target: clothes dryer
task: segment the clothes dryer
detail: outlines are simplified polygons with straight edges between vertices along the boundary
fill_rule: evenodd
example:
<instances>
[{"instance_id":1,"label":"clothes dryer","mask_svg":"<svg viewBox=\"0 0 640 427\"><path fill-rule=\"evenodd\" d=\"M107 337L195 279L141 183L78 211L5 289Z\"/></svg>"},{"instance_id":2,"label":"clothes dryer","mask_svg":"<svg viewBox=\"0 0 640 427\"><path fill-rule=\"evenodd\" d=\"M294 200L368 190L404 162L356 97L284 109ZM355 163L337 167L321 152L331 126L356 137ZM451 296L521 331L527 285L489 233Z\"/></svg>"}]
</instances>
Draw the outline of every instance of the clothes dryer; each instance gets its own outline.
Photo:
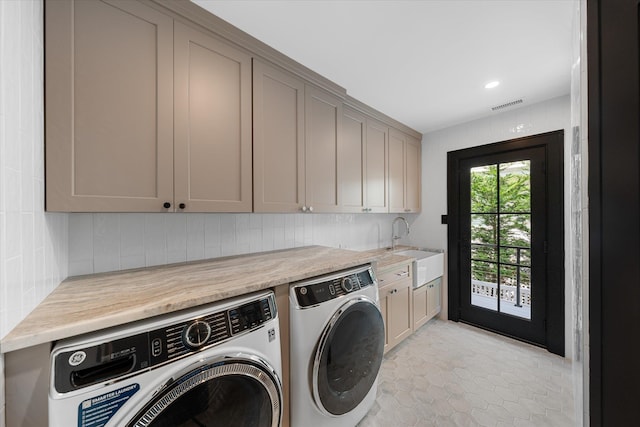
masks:
<instances>
[{"instance_id":1,"label":"clothes dryer","mask_svg":"<svg viewBox=\"0 0 640 427\"><path fill-rule=\"evenodd\" d=\"M291 427L353 427L362 419L372 406L376 398L377 379L383 356L385 335L383 319L379 306L377 283L370 265L360 267L295 283L290 286L290 307Z\"/></svg>"}]
</instances>

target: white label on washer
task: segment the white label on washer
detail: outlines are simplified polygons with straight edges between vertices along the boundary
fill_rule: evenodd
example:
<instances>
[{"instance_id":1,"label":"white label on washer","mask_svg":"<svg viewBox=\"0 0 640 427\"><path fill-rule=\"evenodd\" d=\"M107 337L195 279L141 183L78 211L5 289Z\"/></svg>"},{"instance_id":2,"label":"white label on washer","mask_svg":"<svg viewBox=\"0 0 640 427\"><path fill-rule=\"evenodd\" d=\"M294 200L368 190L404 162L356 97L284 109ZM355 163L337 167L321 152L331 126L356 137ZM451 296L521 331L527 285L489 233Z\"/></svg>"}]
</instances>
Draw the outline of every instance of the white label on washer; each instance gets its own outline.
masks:
<instances>
[{"instance_id":1,"label":"white label on washer","mask_svg":"<svg viewBox=\"0 0 640 427\"><path fill-rule=\"evenodd\" d=\"M82 402L78 407L78 427L104 427L115 414L140 388L139 384L135 383L114 391L90 398Z\"/></svg>"}]
</instances>

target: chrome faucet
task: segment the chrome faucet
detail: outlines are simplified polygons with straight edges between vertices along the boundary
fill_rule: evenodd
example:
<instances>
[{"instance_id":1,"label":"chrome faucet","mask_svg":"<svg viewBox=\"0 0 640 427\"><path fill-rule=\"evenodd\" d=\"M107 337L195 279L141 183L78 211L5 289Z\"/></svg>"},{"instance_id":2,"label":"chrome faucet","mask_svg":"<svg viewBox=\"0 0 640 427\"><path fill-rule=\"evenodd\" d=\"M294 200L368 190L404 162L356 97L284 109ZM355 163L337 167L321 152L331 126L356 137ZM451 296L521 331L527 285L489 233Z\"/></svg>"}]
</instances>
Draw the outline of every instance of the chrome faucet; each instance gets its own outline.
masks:
<instances>
[{"instance_id":1,"label":"chrome faucet","mask_svg":"<svg viewBox=\"0 0 640 427\"><path fill-rule=\"evenodd\" d=\"M407 221L404 217L397 217L393 220L392 227L392 244L391 249L395 251L396 241L398 240L402 237L399 235L396 236L394 232L395 223L399 221L403 221L406 227L406 235L409 235L410 231L410 227L408 222Z\"/></svg>"}]
</instances>

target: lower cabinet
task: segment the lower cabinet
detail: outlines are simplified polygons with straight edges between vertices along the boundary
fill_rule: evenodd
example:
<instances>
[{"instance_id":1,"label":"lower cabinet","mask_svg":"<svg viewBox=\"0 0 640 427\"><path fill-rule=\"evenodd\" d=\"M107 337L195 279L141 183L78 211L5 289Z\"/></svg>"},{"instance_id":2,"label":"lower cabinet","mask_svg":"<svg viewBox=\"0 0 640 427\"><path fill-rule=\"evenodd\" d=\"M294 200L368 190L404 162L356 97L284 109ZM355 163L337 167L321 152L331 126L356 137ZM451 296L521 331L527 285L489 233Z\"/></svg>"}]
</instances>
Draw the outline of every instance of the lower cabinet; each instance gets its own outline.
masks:
<instances>
[{"instance_id":1,"label":"lower cabinet","mask_svg":"<svg viewBox=\"0 0 640 427\"><path fill-rule=\"evenodd\" d=\"M384 349L385 353L403 340L411 334L413 330L412 326L413 314L412 272L411 263L409 263L381 269L378 273L380 307L382 312L385 325L385 345Z\"/></svg>"},{"instance_id":2,"label":"lower cabinet","mask_svg":"<svg viewBox=\"0 0 640 427\"><path fill-rule=\"evenodd\" d=\"M442 279L440 277L418 288L413 290L413 330L416 330L438 314L441 310L441 287Z\"/></svg>"}]
</instances>

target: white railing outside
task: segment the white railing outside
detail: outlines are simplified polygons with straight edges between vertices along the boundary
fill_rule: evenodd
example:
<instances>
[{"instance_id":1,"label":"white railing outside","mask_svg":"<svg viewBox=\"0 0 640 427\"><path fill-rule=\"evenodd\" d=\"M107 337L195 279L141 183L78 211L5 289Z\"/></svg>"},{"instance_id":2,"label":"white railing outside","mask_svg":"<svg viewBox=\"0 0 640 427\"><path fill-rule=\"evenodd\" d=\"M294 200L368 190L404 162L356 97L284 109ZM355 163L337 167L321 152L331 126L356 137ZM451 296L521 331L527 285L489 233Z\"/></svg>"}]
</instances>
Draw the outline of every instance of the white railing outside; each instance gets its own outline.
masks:
<instances>
[{"instance_id":1,"label":"white railing outside","mask_svg":"<svg viewBox=\"0 0 640 427\"><path fill-rule=\"evenodd\" d=\"M472 294L488 297L494 299L496 298L497 290L497 284L478 280L472 279ZM516 303L516 286L506 285L501 285L500 290L500 300L502 301L509 302L515 305ZM531 306L531 294L529 288L520 287L520 305L525 306Z\"/></svg>"}]
</instances>

